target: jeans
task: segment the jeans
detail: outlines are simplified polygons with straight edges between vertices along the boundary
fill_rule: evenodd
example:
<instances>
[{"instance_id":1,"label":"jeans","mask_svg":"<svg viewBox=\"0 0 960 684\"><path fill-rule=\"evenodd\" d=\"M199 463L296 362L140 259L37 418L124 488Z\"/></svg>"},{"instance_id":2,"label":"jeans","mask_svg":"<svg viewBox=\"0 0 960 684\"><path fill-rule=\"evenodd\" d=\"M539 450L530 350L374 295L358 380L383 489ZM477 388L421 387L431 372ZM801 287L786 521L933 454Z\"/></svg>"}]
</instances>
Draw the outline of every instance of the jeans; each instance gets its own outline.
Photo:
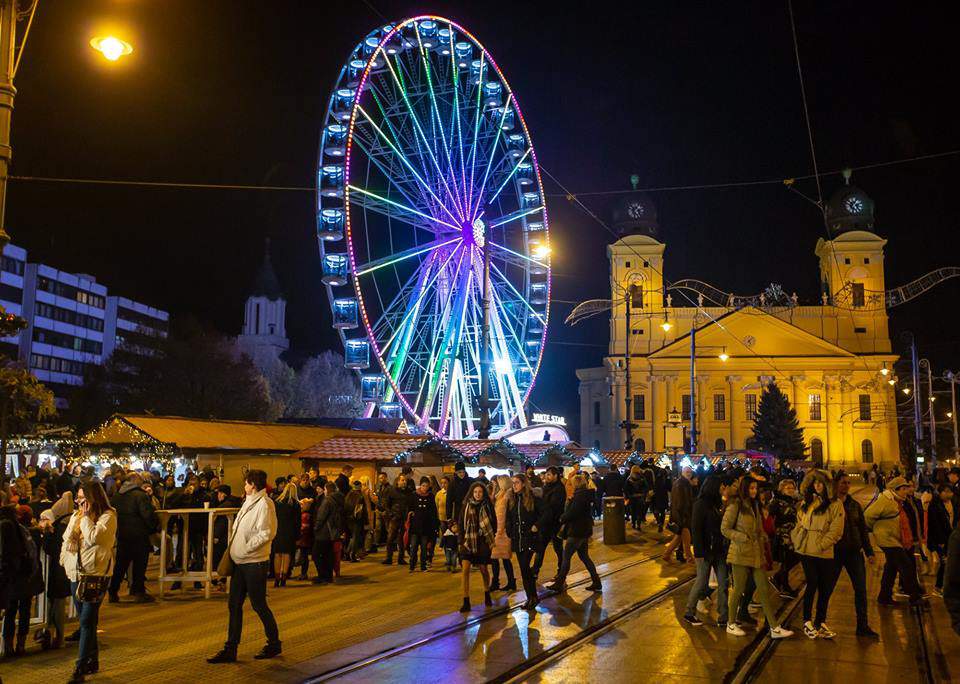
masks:
<instances>
[{"instance_id":1,"label":"jeans","mask_svg":"<svg viewBox=\"0 0 960 684\"><path fill-rule=\"evenodd\" d=\"M229 613L228 637L224 649L235 653L240 642L242 631L244 601L249 597L251 605L263 624L268 644L279 644L279 635L276 621L267 603L266 593L268 562L235 564L230 586L228 603Z\"/></svg>"},{"instance_id":2,"label":"jeans","mask_svg":"<svg viewBox=\"0 0 960 684\"><path fill-rule=\"evenodd\" d=\"M763 568L740 565L732 565L733 589L728 598L728 615L738 615L737 609L747 587L748 577L752 577L756 586L755 593L760 602L769 627L778 626L776 615L769 597L767 575Z\"/></svg>"},{"instance_id":3,"label":"jeans","mask_svg":"<svg viewBox=\"0 0 960 684\"><path fill-rule=\"evenodd\" d=\"M790 570L800 561L800 557L793 549L783 549L781 553L781 562L780 567L773 577L774 582L779 589L790 589L789 576Z\"/></svg>"},{"instance_id":4,"label":"jeans","mask_svg":"<svg viewBox=\"0 0 960 684\"><path fill-rule=\"evenodd\" d=\"M410 534L409 562L409 566L412 570L416 565L419 556L421 570L426 570L428 550L429 535L423 534Z\"/></svg>"},{"instance_id":5,"label":"jeans","mask_svg":"<svg viewBox=\"0 0 960 684\"><path fill-rule=\"evenodd\" d=\"M445 565L449 567L454 567L456 564L456 558L457 552L455 548L445 547L444 549L445 561Z\"/></svg>"},{"instance_id":6,"label":"jeans","mask_svg":"<svg viewBox=\"0 0 960 684\"><path fill-rule=\"evenodd\" d=\"M938 567L935 585L937 589L942 589L944 584L944 575L947 558L946 545L936 545L930 548L931 552L936 554L938 558Z\"/></svg>"},{"instance_id":7,"label":"jeans","mask_svg":"<svg viewBox=\"0 0 960 684\"><path fill-rule=\"evenodd\" d=\"M632 527L636 529L645 521L645 502L642 497L631 497L630 499L629 510Z\"/></svg>"},{"instance_id":8,"label":"jeans","mask_svg":"<svg viewBox=\"0 0 960 684\"><path fill-rule=\"evenodd\" d=\"M111 594L117 594L128 567L132 564L132 569L129 578L130 595L141 595L146 593L145 580L147 565L151 549L148 538L118 539L116 559L113 575L110 583L109 590Z\"/></svg>"},{"instance_id":9,"label":"jeans","mask_svg":"<svg viewBox=\"0 0 960 684\"><path fill-rule=\"evenodd\" d=\"M885 602L892 601L892 597L894 582L898 573L901 578L901 583L911 602L919 601L923 595L917 578L915 566L911 561L911 552L901 547L881 547L885 557L885 564L883 570L878 600Z\"/></svg>"},{"instance_id":10,"label":"jeans","mask_svg":"<svg viewBox=\"0 0 960 684\"><path fill-rule=\"evenodd\" d=\"M395 550L399 547L398 556L398 564L404 564L405 548L403 542L403 525L400 519L393 515L389 520L387 526L387 553L386 560L391 561Z\"/></svg>"},{"instance_id":11,"label":"jeans","mask_svg":"<svg viewBox=\"0 0 960 684\"><path fill-rule=\"evenodd\" d=\"M806 579L806 586L803 597L803 618L805 622L810 621L813 614L814 601L816 598L816 612L813 621L814 628L819 629L826 620L829 601L838 577L835 560L831 558L822 558L805 555L801 555L801 561Z\"/></svg>"},{"instance_id":12,"label":"jeans","mask_svg":"<svg viewBox=\"0 0 960 684\"><path fill-rule=\"evenodd\" d=\"M866 570L862 551L852 552L839 551L836 555L836 574L838 580L841 573L845 568L854 590L854 600L858 626L866 626L868 622L867 608Z\"/></svg>"},{"instance_id":13,"label":"jeans","mask_svg":"<svg viewBox=\"0 0 960 684\"><path fill-rule=\"evenodd\" d=\"M711 568L716 572L718 584L717 593L718 620L725 623L728 619L727 566L723 559L712 560L699 557L695 559L697 573L695 581L688 596L686 608L686 615L694 615L697 601L706 595L709 583Z\"/></svg>"},{"instance_id":14,"label":"jeans","mask_svg":"<svg viewBox=\"0 0 960 684\"><path fill-rule=\"evenodd\" d=\"M315 540L313 548L313 558L317 573L318 578L327 582L332 582L333 578L333 542L330 540Z\"/></svg>"},{"instance_id":15,"label":"jeans","mask_svg":"<svg viewBox=\"0 0 960 684\"><path fill-rule=\"evenodd\" d=\"M102 601L94 602L79 602L74 597L74 603L79 619L79 636L77 665L82 666L89 662L98 660L99 650L97 636L97 630L100 606ZM77 582L71 582L71 594L75 597L78 584Z\"/></svg>"},{"instance_id":16,"label":"jeans","mask_svg":"<svg viewBox=\"0 0 960 684\"><path fill-rule=\"evenodd\" d=\"M593 582L599 583L600 579L595 566L588 554L588 549L589 537L568 537L564 545L562 561L557 576L557 583L562 585L569 573L572 557L576 553L588 571Z\"/></svg>"},{"instance_id":17,"label":"jeans","mask_svg":"<svg viewBox=\"0 0 960 684\"><path fill-rule=\"evenodd\" d=\"M554 534L549 540L543 542L541 548L537 553L532 570L534 575L538 576L541 569L547 548L552 545L557 558L558 571L562 564L563 554L563 542Z\"/></svg>"},{"instance_id":18,"label":"jeans","mask_svg":"<svg viewBox=\"0 0 960 684\"><path fill-rule=\"evenodd\" d=\"M47 602L46 607L47 612L46 627L54 629L54 636L61 638L64 636L66 613L66 599L62 598L52 598L46 597Z\"/></svg>"},{"instance_id":19,"label":"jeans","mask_svg":"<svg viewBox=\"0 0 960 684\"><path fill-rule=\"evenodd\" d=\"M527 600L536 599L538 595L534 573L532 567L534 552L531 550L517 552L517 558L524 590Z\"/></svg>"}]
</instances>

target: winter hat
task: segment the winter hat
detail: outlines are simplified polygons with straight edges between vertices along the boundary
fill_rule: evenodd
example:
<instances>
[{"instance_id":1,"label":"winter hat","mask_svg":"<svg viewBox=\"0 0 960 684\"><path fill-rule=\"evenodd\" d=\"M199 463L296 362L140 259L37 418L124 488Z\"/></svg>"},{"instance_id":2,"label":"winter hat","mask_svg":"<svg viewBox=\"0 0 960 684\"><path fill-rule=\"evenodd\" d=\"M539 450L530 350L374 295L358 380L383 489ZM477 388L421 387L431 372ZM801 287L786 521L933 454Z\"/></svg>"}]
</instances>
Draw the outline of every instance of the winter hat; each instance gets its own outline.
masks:
<instances>
[{"instance_id":1,"label":"winter hat","mask_svg":"<svg viewBox=\"0 0 960 684\"><path fill-rule=\"evenodd\" d=\"M894 491L901 487L907 486L909 484L905 478L901 477L894 477L887 483L886 488L889 490Z\"/></svg>"},{"instance_id":2,"label":"winter hat","mask_svg":"<svg viewBox=\"0 0 960 684\"><path fill-rule=\"evenodd\" d=\"M459 461L455 464L454 469L455 472L461 471L465 471L466 469L465 465L463 461Z\"/></svg>"}]
</instances>

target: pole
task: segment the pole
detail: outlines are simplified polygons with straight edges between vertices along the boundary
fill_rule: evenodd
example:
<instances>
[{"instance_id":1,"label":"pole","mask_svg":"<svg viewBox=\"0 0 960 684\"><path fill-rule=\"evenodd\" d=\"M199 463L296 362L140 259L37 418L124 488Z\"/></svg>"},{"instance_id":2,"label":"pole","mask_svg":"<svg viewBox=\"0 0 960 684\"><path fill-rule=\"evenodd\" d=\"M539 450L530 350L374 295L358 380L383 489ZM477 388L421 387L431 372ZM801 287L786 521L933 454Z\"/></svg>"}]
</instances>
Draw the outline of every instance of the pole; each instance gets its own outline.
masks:
<instances>
[{"instance_id":1,"label":"pole","mask_svg":"<svg viewBox=\"0 0 960 684\"><path fill-rule=\"evenodd\" d=\"M923 429L920 405L920 391L919 368L918 354L914 336L910 332L912 366L911 371L913 387L914 419L916 446L916 450L921 451L923 439Z\"/></svg>"},{"instance_id":2,"label":"pole","mask_svg":"<svg viewBox=\"0 0 960 684\"><path fill-rule=\"evenodd\" d=\"M696 411L696 404L697 398L695 382L696 341L696 328L697 320L694 316L691 328L690 339L690 436L689 441L690 449L689 453L692 454L696 453L697 446Z\"/></svg>"},{"instance_id":3,"label":"pole","mask_svg":"<svg viewBox=\"0 0 960 684\"><path fill-rule=\"evenodd\" d=\"M936 423L934 401L934 395L932 381L932 370L929 360L925 359L920 362L925 364L927 370L928 390L929 418L931 447L930 451L931 455L931 467L936 468Z\"/></svg>"},{"instance_id":4,"label":"pole","mask_svg":"<svg viewBox=\"0 0 960 684\"><path fill-rule=\"evenodd\" d=\"M5 228L6 190L12 151L10 136L12 115L16 90L13 84L13 72L16 37L16 28L17 4L16 0L0 0L0 251L9 242L10 237Z\"/></svg>"},{"instance_id":5,"label":"pole","mask_svg":"<svg viewBox=\"0 0 960 684\"><path fill-rule=\"evenodd\" d=\"M633 450L633 427L631 410L632 404L631 363L631 335L632 331L631 312L631 307L632 303L629 288L625 295L626 315L625 322L626 326L625 345L625 409L624 426L626 431L625 448L629 450Z\"/></svg>"},{"instance_id":6,"label":"pole","mask_svg":"<svg viewBox=\"0 0 960 684\"><path fill-rule=\"evenodd\" d=\"M960 438L958 438L958 421L956 405L956 395L955 390L956 376L952 371L948 371L945 377L949 380L951 387L951 412L954 446L954 459L960 454Z\"/></svg>"},{"instance_id":7,"label":"pole","mask_svg":"<svg viewBox=\"0 0 960 684\"><path fill-rule=\"evenodd\" d=\"M485 240L483 247L482 326L481 336L482 345L480 365L481 373L481 389L480 404L481 414L478 439L488 439L490 434L489 378L490 368L490 251L489 240Z\"/></svg>"}]
</instances>

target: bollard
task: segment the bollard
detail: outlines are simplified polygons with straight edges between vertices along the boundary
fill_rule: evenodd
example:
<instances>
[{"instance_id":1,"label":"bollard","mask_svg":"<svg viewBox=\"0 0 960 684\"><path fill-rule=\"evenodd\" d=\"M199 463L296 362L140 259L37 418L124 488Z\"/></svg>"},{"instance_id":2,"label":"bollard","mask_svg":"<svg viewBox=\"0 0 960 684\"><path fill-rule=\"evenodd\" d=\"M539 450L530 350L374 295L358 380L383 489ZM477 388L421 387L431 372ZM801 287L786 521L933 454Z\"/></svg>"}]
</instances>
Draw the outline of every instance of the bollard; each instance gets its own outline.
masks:
<instances>
[{"instance_id":1,"label":"bollard","mask_svg":"<svg viewBox=\"0 0 960 684\"><path fill-rule=\"evenodd\" d=\"M603 543L606 545L615 545L625 543L625 503L623 497L604 497L603 502Z\"/></svg>"}]
</instances>

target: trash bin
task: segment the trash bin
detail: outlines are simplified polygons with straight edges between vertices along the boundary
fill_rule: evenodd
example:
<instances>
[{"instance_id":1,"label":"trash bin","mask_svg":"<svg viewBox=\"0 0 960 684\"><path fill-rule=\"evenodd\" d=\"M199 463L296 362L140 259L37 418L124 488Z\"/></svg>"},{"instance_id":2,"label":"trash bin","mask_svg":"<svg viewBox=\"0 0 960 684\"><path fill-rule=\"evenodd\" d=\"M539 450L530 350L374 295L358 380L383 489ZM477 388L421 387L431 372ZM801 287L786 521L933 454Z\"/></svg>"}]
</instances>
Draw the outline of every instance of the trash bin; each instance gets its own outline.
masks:
<instances>
[{"instance_id":1,"label":"trash bin","mask_svg":"<svg viewBox=\"0 0 960 684\"><path fill-rule=\"evenodd\" d=\"M606 545L615 545L625 543L625 503L623 497L604 497L603 502L603 543Z\"/></svg>"}]
</instances>

